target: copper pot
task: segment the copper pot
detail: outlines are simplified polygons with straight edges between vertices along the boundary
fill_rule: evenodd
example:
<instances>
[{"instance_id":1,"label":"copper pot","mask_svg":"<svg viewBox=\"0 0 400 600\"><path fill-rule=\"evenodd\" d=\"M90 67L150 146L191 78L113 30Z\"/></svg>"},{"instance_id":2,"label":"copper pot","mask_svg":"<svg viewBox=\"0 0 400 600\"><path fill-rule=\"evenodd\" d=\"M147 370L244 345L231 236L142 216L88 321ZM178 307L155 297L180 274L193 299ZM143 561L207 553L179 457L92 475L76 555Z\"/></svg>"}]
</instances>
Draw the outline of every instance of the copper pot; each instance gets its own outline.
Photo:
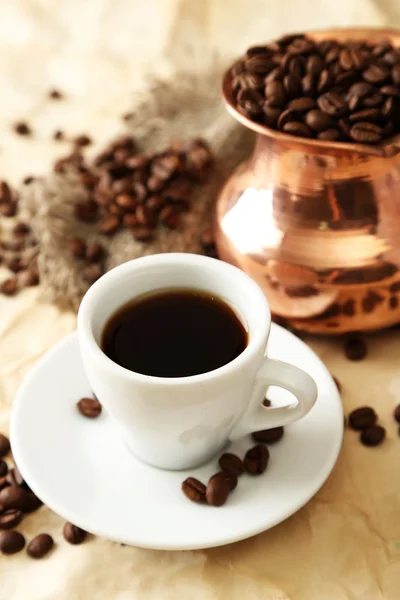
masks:
<instances>
[{"instance_id":1,"label":"copper pot","mask_svg":"<svg viewBox=\"0 0 400 600\"><path fill-rule=\"evenodd\" d=\"M216 208L216 244L221 258L240 267L256 280L263 289L275 316L282 318L298 329L318 333L342 333L347 331L379 329L400 322L400 274L400 144L398 136L377 147L346 143L326 142L296 138L251 121L236 110L231 89L231 75L229 69L223 78L223 96L227 109L238 121L258 134L252 156L234 172L221 191ZM314 31L309 35L315 39L367 39L374 42L388 40L400 47L400 33L392 30L360 29Z\"/></svg>"}]
</instances>

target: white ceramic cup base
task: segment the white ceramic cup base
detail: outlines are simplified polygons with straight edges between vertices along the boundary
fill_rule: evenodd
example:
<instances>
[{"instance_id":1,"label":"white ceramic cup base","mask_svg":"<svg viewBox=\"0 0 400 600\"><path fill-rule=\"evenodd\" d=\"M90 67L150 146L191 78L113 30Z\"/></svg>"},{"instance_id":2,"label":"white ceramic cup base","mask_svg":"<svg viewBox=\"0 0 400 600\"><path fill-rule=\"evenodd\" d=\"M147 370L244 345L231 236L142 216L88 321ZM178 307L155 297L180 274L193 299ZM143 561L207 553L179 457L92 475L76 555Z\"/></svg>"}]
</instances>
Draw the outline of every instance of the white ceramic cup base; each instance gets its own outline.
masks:
<instances>
[{"instance_id":1,"label":"white ceramic cup base","mask_svg":"<svg viewBox=\"0 0 400 600\"><path fill-rule=\"evenodd\" d=\"M265 355L271 322L268 304L259 286L242 271L224 262L198 255L171 253L143 257L123 264L108 272L90 287L81 304L78 316L78 332L82 359L87 376L94 393L115 423L123 439L134 454L149 464L162 468L178 470L198 466L216 454L230 441L235 440L250 432L288 424L301 418L311 410L317 397L316 383L303 371L289 364L268 359ZM218 296L234 308L248 330L248 345L237 358L216 370L191 377L171 378L151 377L130 371L113 362L101 350L101 336L108 319L122 306L133 299L154 291L179 288L198 289ZM277 385L293 393L298 401L279 408L265 408L261 403L268 385Z\"/></svg>"}]
</instances>

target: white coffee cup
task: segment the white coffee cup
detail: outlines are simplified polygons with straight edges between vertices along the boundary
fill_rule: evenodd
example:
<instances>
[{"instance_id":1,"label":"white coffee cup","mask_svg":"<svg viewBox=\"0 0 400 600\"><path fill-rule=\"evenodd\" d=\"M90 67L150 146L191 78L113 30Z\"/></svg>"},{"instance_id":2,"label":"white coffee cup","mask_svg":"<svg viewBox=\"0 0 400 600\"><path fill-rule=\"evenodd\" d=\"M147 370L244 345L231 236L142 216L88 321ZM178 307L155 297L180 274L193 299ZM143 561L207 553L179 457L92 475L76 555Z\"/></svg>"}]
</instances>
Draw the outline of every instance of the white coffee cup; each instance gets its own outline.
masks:
<instances>
[{"instance_id":1,"label":"white coffee cup","mask_svg":"<svg viewBox=\"0 0 400 600\"><path fill-rule=\"evenodd\" d=\"M219 260L192 254L169 253L148 256L130 261L109 271L91 286L82 301L78 316L78 330L82 359L89 382L96 396L117 426L126 444L137 457L156 467L177 470L195 467L222 451L227 443L251 432L288 424L301 418L311 410L317 398L316 384L310 376L296 367L265 356L271 321L268 304L261 290L255 282L239 269ZM173 378L152 377L133 372L115 363L103 353L100 346L103 329L109 318L128 301L153 291L171 288L189 288L202 290L217 295L234 309L248 331L248 344L244 351L231 362L213 371L189 377ZM267 408L262 405L266 390L269 385L279 386L293 393L299 402L285 406Z\"/></svg>"}]
</instances>

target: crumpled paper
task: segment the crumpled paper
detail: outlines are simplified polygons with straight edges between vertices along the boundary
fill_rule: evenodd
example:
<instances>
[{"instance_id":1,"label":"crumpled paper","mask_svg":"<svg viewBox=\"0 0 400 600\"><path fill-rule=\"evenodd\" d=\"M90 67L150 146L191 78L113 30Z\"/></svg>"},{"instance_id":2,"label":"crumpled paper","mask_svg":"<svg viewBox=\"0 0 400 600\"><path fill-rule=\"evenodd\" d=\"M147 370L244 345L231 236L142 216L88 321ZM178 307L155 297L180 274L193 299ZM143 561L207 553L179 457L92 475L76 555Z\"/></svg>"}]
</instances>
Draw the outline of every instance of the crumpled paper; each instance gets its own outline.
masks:
<instances>
[{"instance_id":1,"label":"crumpled paper","mask_svg":"<svg viewBox=\"0 0 400 600\"><path fill-rule=\"evenodd\" d=\"M69 546L62 538L63 520L45 507L25 519L20 528L29 541L36 533L47 532L54 536L57 547L45 560L33 561L24 552L10 557L0 557L0 600L186 600L398 600L400 596L400 490L398 480L400 441L391 413L400 396L400 333L392 331L368 337L369 354L365 362L351 363L344 358L340 340L310 338L306 339L342 383L345 412L367 403L375 407L389 437L379 449L361 447L354 432L346 431L342 452L331 476L315 498L289 520L256 537L230 546L197 552L160 552L129 547L92 537L80 546ZM388 26L400 21L400 12L395 0L324 1L273 0L216 0L200 2L169 0L107 2L96 0L55 3L48 0L0 2L0 107L2 138L0 157L1 175L16 183L27 174L46 174L51 160L66 153L66 147L51 141L51 132L60 127L73 134L89 132L100 145L119 132L119 116L131 106L131 91L139 86L140 73L150 68L166 74L171 67L166 59L180 60L196 47L215 48L225 60L240 52L248 45L293 30L334 25L363 25ZM75 315L38 302L38 290L30 289L14 298L0 297L0 430L6 432L13 397L25 374L38 358L75 327ZM21 118L29 120L36 134L30 141L11 134L10 123ZM45 97L50 86L64 90L67 100L56 104Z\"/></svg>"}]
</instances>

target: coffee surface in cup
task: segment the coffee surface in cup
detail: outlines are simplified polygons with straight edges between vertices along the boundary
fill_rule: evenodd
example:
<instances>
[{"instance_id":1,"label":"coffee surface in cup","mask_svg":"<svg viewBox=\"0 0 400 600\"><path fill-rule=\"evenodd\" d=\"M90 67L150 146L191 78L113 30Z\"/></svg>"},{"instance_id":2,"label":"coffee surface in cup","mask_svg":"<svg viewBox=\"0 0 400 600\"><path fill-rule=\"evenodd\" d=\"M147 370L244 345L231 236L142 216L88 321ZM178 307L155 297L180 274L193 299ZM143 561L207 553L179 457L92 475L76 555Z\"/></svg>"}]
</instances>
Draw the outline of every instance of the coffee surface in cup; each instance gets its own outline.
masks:
<instances>
[{"instance_id":1,"label":"coffee surface in cup","mask_svg":"<svg viewBox=\"0 0 400 600\"><path fill-rule=\"evenodd\" d=\"M107 322L103 331L101 346L105 354L116 363L132 371L142 374L159 377L186 377L212 371L230 362L243 352L248 342L248 335L245 327L232 308L220 298L205 292L193 289L171 289L159 291L137 298L121 307Z\"/></svg>"}]
</instances>

